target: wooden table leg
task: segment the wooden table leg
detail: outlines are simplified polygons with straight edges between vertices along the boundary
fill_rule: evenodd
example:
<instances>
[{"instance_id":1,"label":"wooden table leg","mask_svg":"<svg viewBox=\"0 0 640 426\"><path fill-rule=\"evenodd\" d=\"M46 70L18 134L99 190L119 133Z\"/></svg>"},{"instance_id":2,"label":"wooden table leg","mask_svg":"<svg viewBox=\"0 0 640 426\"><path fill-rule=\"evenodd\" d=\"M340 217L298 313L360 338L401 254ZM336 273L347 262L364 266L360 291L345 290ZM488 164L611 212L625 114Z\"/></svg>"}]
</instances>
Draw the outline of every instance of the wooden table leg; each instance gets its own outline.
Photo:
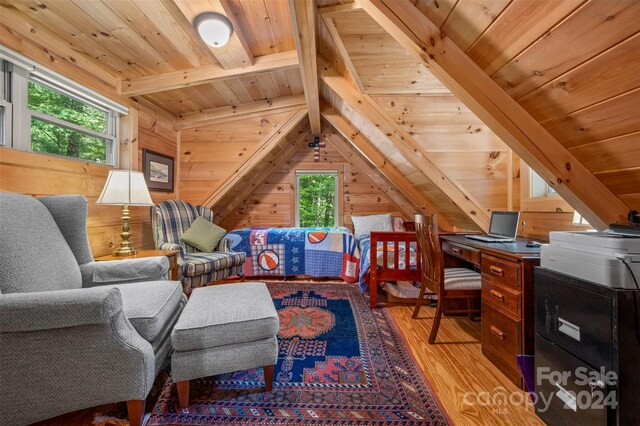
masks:
<instances>
[{"instance_id":1,"label":"wooden table leg","mask_svg":"<svg viewBox=\"0 0 640 426\"><path fill-rule=\"evenodd\" d=\"M272 391L273 387L274 369L275 365L268 365L263 367L264 372L265 386L265 390L268 392Z\"/></svg>"},{"instance_id":2,"label":"wooden table leg","mask_svg":"<svg viewBox=\"0 0 640 426\"><path fill-rule=\"evenodd\" d=\"M176 383L177 390L179 403L180 407L184 408L188 407L189 403L189 385L190 383L188 379L184 381L180 381Z\"/></svg>"},{"instance_id":3,"label":"wooden table leg","mask_svg":"<svg viewBox=\"0 0 640 426\"><path fill-rule=\"evenodd\" d=\"M128 414L130 426L141 426L143 420L145 408L145 400L128 400L127 403Z\"/></svg>"}]
</instances>

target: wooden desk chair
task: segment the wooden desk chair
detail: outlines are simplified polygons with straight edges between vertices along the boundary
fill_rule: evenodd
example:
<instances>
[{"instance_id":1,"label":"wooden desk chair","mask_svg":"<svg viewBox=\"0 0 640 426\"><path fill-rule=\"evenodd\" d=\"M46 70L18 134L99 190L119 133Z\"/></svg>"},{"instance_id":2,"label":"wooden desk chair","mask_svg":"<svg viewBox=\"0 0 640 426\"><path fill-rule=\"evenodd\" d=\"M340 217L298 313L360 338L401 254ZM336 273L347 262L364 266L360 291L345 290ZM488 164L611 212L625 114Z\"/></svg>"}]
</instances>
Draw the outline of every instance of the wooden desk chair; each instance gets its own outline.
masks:
<instances>
[{"instance_id":1,"label":"wooden desk chair","mask_svg":"<svg viewBox=\"0 0 640 426\"><path fill-rule=\"evenodd\" d=\"M455 314L466 313L472 315L481 311L474 307L473 299L481 300L481 275L473 270L465 268L445 268L443 256L438 235L436 215L428 216L415 214L415 226L421 265L421 288L412 317L417 318L420 309L425 300L425 294L427 289L438 296L436 312L433 325L428 340L429 344L434 344L441 319L443 314ZM467 309L460 309L459 304L451 303L453 300L467 299Z\"/></svg>"},{"instance_id":2,"label":"wooden desk chair","mask_svg":"<svg viewBox=\"0 0 640 426\"><path fill-rule=\"evenodd\" d=\"M405 221L403 224L404 230L408 232L414 232L415 230L415 222L411 222Z\"/></svg>"}]
</instances>

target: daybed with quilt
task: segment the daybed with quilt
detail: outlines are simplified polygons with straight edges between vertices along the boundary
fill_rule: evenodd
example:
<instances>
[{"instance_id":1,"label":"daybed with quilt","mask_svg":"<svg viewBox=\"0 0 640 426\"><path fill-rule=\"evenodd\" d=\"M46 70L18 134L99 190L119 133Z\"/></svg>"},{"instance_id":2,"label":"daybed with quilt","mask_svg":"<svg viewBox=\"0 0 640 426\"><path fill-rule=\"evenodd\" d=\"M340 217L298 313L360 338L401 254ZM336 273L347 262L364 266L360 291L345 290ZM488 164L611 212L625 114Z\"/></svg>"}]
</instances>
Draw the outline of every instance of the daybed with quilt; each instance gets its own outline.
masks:
<instances>
[{"instance_id":1,"label":"daybed with quilt","mask_svg":"<svg viewBox=\"0 0 640 426\"><path fill-rule=\"evenodd\" d=\"M222 242L232 251L244 253L247 257L243 267L245 276L304 276L334 278L340 278L349 283L357 283L360 255L355 238L349 229L342 227L332 228L249 228L229 231Z\"/></svg>"}]
</instances>

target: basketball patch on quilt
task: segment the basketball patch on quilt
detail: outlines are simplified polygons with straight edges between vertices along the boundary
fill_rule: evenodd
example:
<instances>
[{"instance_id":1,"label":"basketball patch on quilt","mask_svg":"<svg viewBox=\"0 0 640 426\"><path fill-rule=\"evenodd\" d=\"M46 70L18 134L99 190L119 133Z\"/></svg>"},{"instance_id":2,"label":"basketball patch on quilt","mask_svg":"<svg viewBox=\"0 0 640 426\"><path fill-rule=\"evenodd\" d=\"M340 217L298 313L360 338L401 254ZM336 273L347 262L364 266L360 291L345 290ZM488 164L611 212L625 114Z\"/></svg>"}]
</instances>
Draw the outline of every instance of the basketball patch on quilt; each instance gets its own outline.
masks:
<instances>
[{"instance_id":1,"label":"basketball patch on quilt","mask_svg":"<svg viewBox=\"0 0 640 426\"><path fill-rule=\"evenodd\" d=\"M252 273L255 275L271 274L276 275L284 275L285 261L285 248L283 244L266 244L262 245L255 245L251 247L252 255Z\"/></svg>"}]
</instances>

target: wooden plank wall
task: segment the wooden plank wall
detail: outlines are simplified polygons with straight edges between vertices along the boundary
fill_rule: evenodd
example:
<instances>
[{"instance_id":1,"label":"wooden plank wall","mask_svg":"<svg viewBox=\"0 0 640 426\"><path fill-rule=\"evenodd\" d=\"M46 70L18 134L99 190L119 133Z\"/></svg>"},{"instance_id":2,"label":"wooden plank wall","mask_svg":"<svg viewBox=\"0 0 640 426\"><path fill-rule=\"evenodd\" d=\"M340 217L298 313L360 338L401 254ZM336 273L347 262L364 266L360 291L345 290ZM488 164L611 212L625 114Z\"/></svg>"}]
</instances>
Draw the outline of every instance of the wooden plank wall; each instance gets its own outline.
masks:
<instances>
[{"instance_id":1,"label":"wooden plank wall","mask_svg":"<svg viewBox=\"0 0 640 426\"><path fill-rule=\"evenodd\" d=\"M400 217L404 216L399 209L364 173L353 166L338 153L327 140L327 146L321 149L320 163L313 162L313 150L305 144L282 166L276 171L235 210L222 221L220 225L227 229L234 229L248 226L263 227L291 227L295 225L295 170L337 170L342 184L341 225L352 226L351 216L388 213Z\"/></svg>"},{"instance_id":2,"label":"wooden plank wall","mask_svg":"<svg viewBox=\"0 0 640 426\"><path fill-rule=\"evenodd\" d=\"M549 231L572 230L583 231L591 228L580 225L578 226L573 224L573 211L565 212L554 212L550 211L540 212L526 211L521 212L520 221L527 222L521 236L543 241L549 241ZM515 211L520 210L521 202L520 182L521 176L520 158L515 154L513 154L513 208Z\"/></svg>"},{"instance_id":3,"label":"wooden plank wall","mask_svg":"<svg viewBox=\"0 0 640 426\"><path fill-rule=\"evenodd\" d=\"M180 180L180 198L195 205L201 204L223 180L257 150L261 142L286 121L294 113L288 112L268 112L260 116L190 129L181 131Z\"/></svg>"},{"instance_id":4,"label":"wooden plank wall","mask_svg":"<svg viewBox=\"0 0 640 426\"><path fill-rule=\"evenodd\" d=\"M89 210L88 231L91 248L94 256L109 254L120 241L121 223L121 207L96 205L95 203L103 188L110 167L51 155L19 151L8 148L0 148L0 191L16 192L36 196L63 194L82 194L87 198ZM139 115L140 124L139 161L142 161L141 149L145 147L176 157L176 132L172 130L171 124L143 109ZM132 217L131 222L132 242L136 248L153 248L153 244L148 207L130 207ZM150 192L155 203L174 196L173 193Z\"/></svg>"},{"instance_id":5,"label":"wooden plank wall","mask_svg":"<svg viewBox=\"0 0 640 426\"><path fill-rule=\"evenodd\" d=\"M372 95L372 99L386 111L425 151L430 153L434 162L444 170L476 198L482 207L491 210L503 210L507 208L507 167L508 147L459 100L454 95L431 95L423 96L415 95Z\"/></svg>"},{"instance_id":6,"label":"wooden plank wall","mask_svg":"<svg viewBox=\"0 0 640 426\"><path fill-rule=\"evenodd\" d=\"M154 110L141 106L138 116L138 170L142 170L143 153L142 150L146 149L160 153L174 158L174 192L168 192L150 191L153 200L156 204L162 201L170 199L179 199L179 164L180 160L178 151L179 133L174 130L173 126L173 122L169 121L167 117L159 115ZM151 228L149 210L145 207L137 207L140 211L141 236L142 240L140 248L154 248L153 236Z\"/></svg>"}]
</instances>

